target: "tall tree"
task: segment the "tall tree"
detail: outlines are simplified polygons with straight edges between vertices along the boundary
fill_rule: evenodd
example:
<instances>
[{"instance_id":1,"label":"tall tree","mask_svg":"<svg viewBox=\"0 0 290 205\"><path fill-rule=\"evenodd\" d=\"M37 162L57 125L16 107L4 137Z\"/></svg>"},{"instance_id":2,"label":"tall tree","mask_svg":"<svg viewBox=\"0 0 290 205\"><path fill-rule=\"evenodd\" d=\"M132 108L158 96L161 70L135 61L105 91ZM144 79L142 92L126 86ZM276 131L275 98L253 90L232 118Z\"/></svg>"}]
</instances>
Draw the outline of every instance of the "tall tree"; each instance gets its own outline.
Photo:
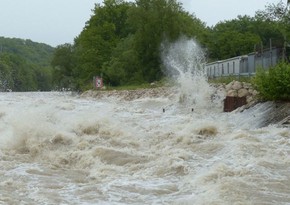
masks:
<instances>
[{"instance_id":1,"label":"tall tree","mask_svg":"<svg viewBox=\"0 0 290 205\"><path fill-rule=\"evenodd\" d=\"M173 41L181 35L185 35L202 39L206 34L205 24L203 23L193 15L191 15L183 10L180 3L175 0L138 0L134 3L126 2L122 0L104 0L102 5L99 4L95 5L94 13L79 36L75 40L73 54L76 63L73 70L74 76L76 77L77 87L82 89L91 82L94 75L103 75L106 82L114 85L150 82L160 79L163 75L161 67L160 50L160 46L163 41Z\"/></svg>"},{"instance_id":2,"label":"tall tree","mask_svg":"<svg viewBox=\"0 0 290 205\"><path fill-rule=\"evenodd\" d=\"M209 54L211 58L215 60L229 58L241 55L247 54L254 51L255 44L259 44L261 41L260 37L257 33L253 31L255 25L255 21L253 18L246 16L237 16L239 18L228 21L220 22L212 28L210 40L209 49L210 53Z\"/></svg>"},{"instance_id":3,"label":"tall tree","mask_svg":"<svg viewBox=\"0 0 290 205\"><path fill-rule=\"evenodd\" d=\"M53 72L54 84L59 88L73 88L74 80L73 69L74 65L73 50L73 46L70 44L62 44L64 45L57 46L55 50L51 64L53 67Z\"/></svg>"},{"instance_id":4,"label":"tall tree","mask_svg":"<svg viewBox=\"0 0 290 205\"><path fill-rule=\"evenodd\" d=\"M122 0L104 0L103 5L97 4L95 5L94 14L91 18L86 24L85 28L81 33L75 40L75 49L77 64L75 72L79 77L78 82L78 87L84 86L90 82L94 75L101 75L102 71L102 65L110 60L112 51L116 46L121 39L127 36L130 32L130 26L126 25L127 17L127 10L131 7L132 3L129 3Z\"/></svg>"},{"instance_id":5,"label":"tall tree","mask_svg":"<svg viewBox=\"0 0 290 205\"><path fill-rule=\"evenodd\" d=\"M283 57L285 60L287 56L286 51L288 45L290 41L290 10L288 9L288 5L284 4L283 1L278 2L280 3L274 4L268 4L265 9L266 10L261 10L256 12L256 17L258 21L266 22L274 28L273 30L275 30L277 34L276 35L274 40L276 40L277 44L281 44L279 46L283 48Z\"/></svg>"},{"instance_id":6,"label":"tall tree","mask_svg":"<svg viewBox=\"0 0 290 205\"><path fill-rule=\"evenodd\" d=\"M133 25L136 31L134 38L135 40L135 50L141 66L140 70L144 80L148 82L160 79L163 75L161 68L160 46L163 41L174 41L181 35L186 35L191 37L196 36L201 36L201 34L205 29L205 25L198 19L184 11L180 3L175 0L136 0L136 6L130 10L129 22Z\"/></svg>"}]
</instances>

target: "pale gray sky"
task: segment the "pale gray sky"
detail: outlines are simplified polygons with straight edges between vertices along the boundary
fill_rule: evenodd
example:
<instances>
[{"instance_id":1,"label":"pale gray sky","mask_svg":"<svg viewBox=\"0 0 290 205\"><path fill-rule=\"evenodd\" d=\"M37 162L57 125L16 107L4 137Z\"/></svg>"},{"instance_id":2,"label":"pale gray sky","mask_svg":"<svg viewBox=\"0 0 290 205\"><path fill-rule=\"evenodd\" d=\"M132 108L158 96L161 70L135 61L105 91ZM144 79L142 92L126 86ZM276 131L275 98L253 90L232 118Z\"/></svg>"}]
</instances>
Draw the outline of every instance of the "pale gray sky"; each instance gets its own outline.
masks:
<instances>
[{"instance_id":1,"label":"pale gray sky","mask_svg":"<svg viewBox=\"0 0 290 205\"><path fill-rule=\"evenodd\" d=\"M73 43L74 38L81 32L85 24L89 19L92 14L92 10L95 3L101 3L103 0L0 0L0 36L14 38L31 39L32 41L44 43L54 46L66 43ZM197 17L210 26L214 25L220 21L233 19L237 17L237 15L247 15L254 16L255 11L264 9L266 4L271 3L278 3L280 0L210 0L178 0L183 4L183 8L190 13L195 13ZM282 0L285 4L287 0Z\"/></svg>"}]
</instances>

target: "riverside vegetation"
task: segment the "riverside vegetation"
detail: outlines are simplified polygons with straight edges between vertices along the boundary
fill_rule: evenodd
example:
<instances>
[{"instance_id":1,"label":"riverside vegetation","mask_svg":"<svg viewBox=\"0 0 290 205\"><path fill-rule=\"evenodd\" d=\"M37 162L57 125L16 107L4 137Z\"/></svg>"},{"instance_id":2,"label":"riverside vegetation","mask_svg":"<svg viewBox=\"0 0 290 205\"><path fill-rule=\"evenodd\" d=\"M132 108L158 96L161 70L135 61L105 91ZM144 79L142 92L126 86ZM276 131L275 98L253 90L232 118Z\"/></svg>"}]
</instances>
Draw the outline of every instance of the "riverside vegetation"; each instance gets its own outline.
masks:
<instances>
[{"instance_id":1,"label":"riverside vegetation","mask_svg":"<svg viewBox=\"0 0 290 205\"><path fill-rule=\"evenodd\" d=\"M250 53L270 46L270 38L273 47L283 47L285 38L290 39L289 11L282 16L280 10L285 10L286 5L281 2L275 5L267 5L263 11L257 11L255 17L245 16L239 16L235 19L217 23L215 26L209 27L193 14L186 12L178 1L174 0L137 0L133 2L127 2L120 0L106 0L101 4L96 4L92 15L81 32L75 39L74 44L64 44L57 47L55 51L52 63L59 87L68 87L79 90L87 90L92 88L92 80L94 76L102 76L106 85L114 86L137 85L159 81L166 76L161 54L168 43L174 42L182 36L195 39L207 54L208 62L228 58Z\"/></svg>"},{"instance_id":2,"label":"riverside vegetation","mask_svg":"<svg viewBox=\"0 0 290 205\"><path fill-rule=\"evenodd\" d=\"M51 62L53 56L54 48L48 45L41 43L37 43L30 40L26 40L13 38L8 38L0 37L0 91L37 91L35 90L46 91L53 89L52 83L53 73Z\"/></svg>"},{"instance_id":3,"label":"riverside vegetation","mask_svg":"<svg viewBox=\"0 0 290 205\"><path fill-rule=\"evenodd\" d=\"M107 87L114 88L123 86L127 87L149 85L153 82L159 82L166 77L161 55L162 49L168 44L175 41L182 36L196 39L207 55L207 61L213 61L238 56L270 47L270 38L273 47L283 47L285 40L290 39L289 10L285 10L286 6L282 1L276 4L267 4L264 10L257 11L254 17L240 15L235 19L220 22L213 26L209 27L196 16L187 12L182 8L182 4L175 0L137 0L133 2L128 2L121 0L104 0L102 4L96 4L91 17L86 23L84 28L71 44L66 43L53 48L47 45L35 43L29 40L0 38L0 47L0 87L2 91L11 90L15 91L56 90L68 89L82 91L92 89L92 80L94 76L102 76ZM261 89L264 85L260 79L259 72L256 79L257 89ZM289 78L283 78L286 86ZM284 92L281 88L278 93ZM285 57L289 59L288 53ZM274 71L270 70L269 75Z\"/></svg>"},{"instance_id":4,"label":"riverside vegetation","mask_svg":"<svg viewBox=\"0 0 290 205\"><path fill-rule=\"evenodd\" d=\"M259 91L262 98L266 100L275 100L290 101L290 64L282 63L281 63L276 66L271 68L267 71L260 69L256 74L255 78L253 79L253 83L258 91Z\"/></svg>"}]
</instances>

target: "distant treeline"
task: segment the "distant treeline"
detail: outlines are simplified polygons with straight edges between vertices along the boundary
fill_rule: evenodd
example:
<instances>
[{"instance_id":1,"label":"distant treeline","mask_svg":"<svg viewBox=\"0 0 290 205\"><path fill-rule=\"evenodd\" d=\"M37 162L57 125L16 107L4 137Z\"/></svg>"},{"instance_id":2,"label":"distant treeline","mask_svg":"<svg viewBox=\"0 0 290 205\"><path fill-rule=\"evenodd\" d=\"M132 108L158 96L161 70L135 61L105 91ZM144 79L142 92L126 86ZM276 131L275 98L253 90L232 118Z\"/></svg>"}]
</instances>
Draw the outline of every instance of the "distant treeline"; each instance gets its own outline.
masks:
<instances>
[{"instance_id":1,"label":"distant treeline","mask_svg":"<svg viewBox=\"0 0 290 205\"><path fill-rule=\"evenodd\" d=\"M16 44L17 49L10 47L11 52L6 52L9 48L0 45L1 59L0 57L1 85L3 89L11 87L12 90L32 90L36 89L43 90L68 88L78 90L84 90L92 87L92 80L94 76L102 76L106 85L118 86L123 85L141 84L160 80L165 76L161 58L162 46L175 41L181 36L196 39L207 54L208 61L212 61L229 58L261 50L270 46L275 47L286 48L289 43L290 35L290 11L283 2L266 5L265 10L257 11L255 17L239 16L235 19L217 23L215 26L209 27L193 14L188 13L182 8L182 4L175 0L137 0L133 2L127 2L123 0L104 0L102 4L96 4L91 17L86 23L85 27L75 39L73 44L65 44L57 46L54 50L50 47L42 44L34 44L30 41L18 40ZM54 51L51 63L52 71L48 63ZM36 45L35 50L31 49L32 45ZM15 51L23 46L22 51Z\"/></svg>"},{"instance_id":2,"label":"distant treeline","mask_svg":"<svg viewBox=\"0 0 290 205\"><path fill-rule=\"evenodd\" d=\"M8 38L0 37L0 91L35 91L39 90L43 91L47 91L52 89L52 71L51 62L54 52L54 48L45 44L32 42L31 40L26 40L14 38Z\"/></svg>"}]
</instances>

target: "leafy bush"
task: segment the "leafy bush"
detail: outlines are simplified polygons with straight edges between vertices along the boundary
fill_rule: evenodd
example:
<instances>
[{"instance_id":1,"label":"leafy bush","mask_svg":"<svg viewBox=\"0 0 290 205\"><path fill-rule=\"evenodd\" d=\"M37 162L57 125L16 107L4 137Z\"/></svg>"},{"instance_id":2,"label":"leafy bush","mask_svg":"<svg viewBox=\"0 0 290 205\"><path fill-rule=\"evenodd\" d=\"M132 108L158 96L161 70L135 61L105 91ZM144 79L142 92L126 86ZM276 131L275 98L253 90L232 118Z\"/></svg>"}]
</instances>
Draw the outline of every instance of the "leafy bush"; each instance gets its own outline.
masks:
<instances>
[{"instance_id":1,"label":"leafy bush","mask_svg":"<svg viewBox=\"0 0 290 205\"><path fill-rule=\"evenodd\" d=\"M255 87L260 93L261 97L266 100L290 100L290 64L282 63L281 63L273 67L268 70L263 70L261 69L257 71L255 78L253 78L253 83Z\"/></svg>"}]
</instances>

